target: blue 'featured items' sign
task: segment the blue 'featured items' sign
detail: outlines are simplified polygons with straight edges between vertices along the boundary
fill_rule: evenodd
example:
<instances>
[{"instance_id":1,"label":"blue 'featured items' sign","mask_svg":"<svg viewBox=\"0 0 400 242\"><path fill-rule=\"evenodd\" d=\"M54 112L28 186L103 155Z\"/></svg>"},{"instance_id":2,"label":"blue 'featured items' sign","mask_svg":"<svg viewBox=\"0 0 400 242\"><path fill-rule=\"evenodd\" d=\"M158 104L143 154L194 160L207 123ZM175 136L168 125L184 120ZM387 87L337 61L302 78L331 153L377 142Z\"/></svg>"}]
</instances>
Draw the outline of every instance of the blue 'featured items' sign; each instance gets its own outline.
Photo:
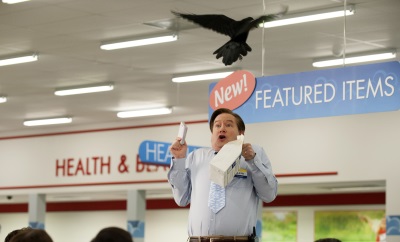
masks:
<instances>
[{"instance_id":1,"label":"blue 'featured items' sign","mask_svg":"<svg viewBox=\"0 0 400 242\"><path fill-rule=\"evenodd\" d=\"M256 78L256 85L250 97L246 100L241 100L241 104L234 111L240 115L246 123L266 122L284 120L346 115L376 112L394 111L400 109L400 65L398 61L382 63L307 72L274 76L268 76ZM215 88L218 83L212 83L210 87L210 97L215 96L220 88ZM223 103L217 103L209 106L209 117L216 108L224 107ZM230 100L235 98L234 94L230 96ZM220 100L214 98L211 102ZM245 80L244 75L240 81Z\"/></svg>"},{"instance_id":2,"label":"blue 'featured items' sign","mask_svg":"<svg viewBox=\"0 0 400 242\"><path fill-rule=\"evenodd\" d=\"M140 144L139 149L139 157L141 162L145 163L149 163L157 165L170 165L170 161L172 156L169 150L171 143L146 140ZM188 146L188 153L189 153L198 148L201 148L198 146Z\"/></svg>"}]
</instances>

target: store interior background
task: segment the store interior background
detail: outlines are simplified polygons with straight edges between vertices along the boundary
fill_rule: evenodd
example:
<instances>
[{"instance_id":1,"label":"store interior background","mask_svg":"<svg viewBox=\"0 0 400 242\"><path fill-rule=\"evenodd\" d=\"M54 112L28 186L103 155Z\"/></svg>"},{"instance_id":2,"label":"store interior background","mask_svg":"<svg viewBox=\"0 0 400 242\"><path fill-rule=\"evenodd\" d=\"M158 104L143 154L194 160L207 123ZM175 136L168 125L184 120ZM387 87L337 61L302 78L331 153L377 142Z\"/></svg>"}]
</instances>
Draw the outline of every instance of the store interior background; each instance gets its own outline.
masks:
<instances>
[{"instance_id":1,"label":"store interior background","mask_svg":"<svg viewBox=\"0 0 400 242\"><path fill-rule=\"evenodd\" d=\"M12 140L24 140L35 137L64 133L82 132L148 125L170 124L167 133L174 134L174 125L182 121L193 121L206 120L208 116L208 85L216 80L177 84L171 81L172 76L186 73L233 69L248 70L258 77L318 70L312 66L313 59L333 56L340 52L350 55L356 53L400 48L400 35L398 30L400 1L396 0L322 0L208 1L120 0L116 1L70 0L32 0L28 2L11 5L0 3L0 56L9 56L21 53L35 52L39 54L39 61L30 63L0 67L0 95L7 95L8 101L0 104L0 143ZM248 43L254 50L241 60L227 67L211 53L227 41L227 37L205 29L173 16L171 10L201 14L221 13L235 19L277 12L285 5L289 7L289 14L334 7L343 7L345 3L355 5L355 15L347 17L266 29L256 29L249 34ZM354 125L354 129L346 126L346 141L357 135L353 141L361 141L363 133L367 144L369 129L375 136L380 130L374 125L383 124L385 133L381 138L393 138L382 144L391 146L398 139L390 136L390 129L398 118L398 113L386 113L279 122L265 125L269 131L288 130L300 137L305 137L318 126L322 129L338 130L348 124ZM387 182L380 176L366 181L359 172L354 179L336 181L328 178L326 182L313 183L313 178L282 183L279 187L279 195L299 195L377 193L385 192ZM66 202L121 201L126 199L126 191L117 189L101 190L94 188L91 192L66 189L61 192L49 191L46 195L47 202ZM109 51L100 50L100 44L107 41L171 31L177 31L178 41L156 45ZM114 90L109 92L62 97L54 96L54 90L61 87L92 84L102 82L114 82ZM116 112L163 106L174 107L171 115L143 118L121 119L116 116ZM61 116L68 115L73 117L72 124L36 127L24 127L23 121L29 119ZM4 188L0 192L0 205L27 204L30 191L8 191ZM285 143L285 138L292 138L287 134L280 134L276 131L271 137L282 137L279 143L267 141L273 157L280 152L286 152L286 147L301 145L301 139ZM148 227L163 227L161 220L166 223L170 214L162 209L148 211L146 219L151 222ZM145 192L148 199L171 199L172 195L168 185L164 184L159 188L150 188ZM27 218L27 214L4 213L1 217L19 226ZM176 225L185 228L186 210L176 210L180 217ZM123 227L126 221L121 216L122 212L110 212L117 218L116 223ZM374 157L378 157L387 149L380 147ZM373 204L364 206L381 209L383 204ZM62 212L55 219L60 221L66 216L66 212ZM312 239L311 234L306 234L300 242ZM263 125L250 125L253 132ZM369 126L357 126L364 120ZM51 226L51 212L46 223ZM337 133L334 140L340 140ZM201 127L208 127L204 122ZM201 142L209 142L207 138Z\"/></svg>"}]
</instances>

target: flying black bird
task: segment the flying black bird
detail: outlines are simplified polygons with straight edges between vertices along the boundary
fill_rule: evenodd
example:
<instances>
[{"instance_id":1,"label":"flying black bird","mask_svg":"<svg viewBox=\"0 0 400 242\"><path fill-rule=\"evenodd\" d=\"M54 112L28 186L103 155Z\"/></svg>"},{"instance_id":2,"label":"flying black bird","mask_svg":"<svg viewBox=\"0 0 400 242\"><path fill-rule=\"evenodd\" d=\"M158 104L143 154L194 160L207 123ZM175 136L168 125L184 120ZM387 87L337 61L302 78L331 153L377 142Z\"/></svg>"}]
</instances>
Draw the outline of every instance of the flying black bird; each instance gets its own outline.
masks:
<instances>
[{"instance_id":1,"label":"flying black bird","mask_svg":"<svg viewBox=\"0 0 400 242\"><path fill-rule=\"evenodd\" d=\"M246 56L252 49L246 42L250 30L257 28L261 23L270 21L282 17L286 13L288 8L286 6L284 10L276 14L263 15L255 19L250 16L239 21L230 18L224 15L216 14L210 14L200 15L179 13L174 11L170 11L177 17L181 17L210 30L229 36L230 40L212 53L216 55L217 60L222 56L222 62L227 66L238 60L242 60L243 56Z\"/></svg>"}]
</instances>

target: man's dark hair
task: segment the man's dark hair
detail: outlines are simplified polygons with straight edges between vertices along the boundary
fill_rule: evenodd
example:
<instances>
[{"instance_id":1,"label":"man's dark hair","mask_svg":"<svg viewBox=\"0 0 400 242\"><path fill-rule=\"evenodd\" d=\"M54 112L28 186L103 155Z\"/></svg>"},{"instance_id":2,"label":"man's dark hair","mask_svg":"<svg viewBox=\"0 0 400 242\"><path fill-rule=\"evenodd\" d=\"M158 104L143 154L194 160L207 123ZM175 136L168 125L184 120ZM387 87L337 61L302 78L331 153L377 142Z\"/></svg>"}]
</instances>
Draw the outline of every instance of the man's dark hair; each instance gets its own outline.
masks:
<instances>
[{"instance_id":1,"label":"man's dark hair","mask_svg":"<svg viewBox=\"0 0 400 242\"><path fill-rule=\"evenodd\" d=\"M31 228L33 229L24 229L19 231L18 233L11 237L10 242L53 242L52 238L50 236L45 230L41 229L35 229Z\"/></svg>"},{"instance_id":2,"label":"man's dark hair","mask_svg":"<svg viewBox=\"0 0 400 242\"><path fill-rule=\"evenodd\" d=\"M107 227L100 230L94 239L91 240L91 242L131 242L134 240L133 239L129 232L124 229L116 227Z\"/></svg>"},{"instance_id":3,"label":"man's dark hair","mask_svg":"<svg viewBox=\"0 0 400 242\"><path fill-rule=\"evenodd\" d=\"M241 117L237 114L233 112L229 109L225 108L221 108L216 110L215 110L211 116L209 124L211 132L212 132L214 124L214 121L218 115L225 113L230 114L234 116L236 120L236 124L239 130L239 132L244 132L245 130L245 126L244 122Z\"/></svg>"},{"instance_id":4,"label":"man's dark hair","mask_svg":"<svg viewBox=\"0 0 400 242\"><path fill-rule=\"evenodd\" d=\"M20 229L16 229L7 234L7 236L5 238L4 242L9 242L11 239L13 237L17 234L21 232L22 231L28 230L32 230L32 228L30 227L24 227Z\"/></svg>"},{"instance_id":5,"label":"man's dark hair","mask_svg":"<svg viewBox=\"0 0 400 242\"><path fill-rule=\"evenodd\" d=\"M341 240L333 238L322 238L315 241L316 242L341 242Z\"/></svg>"}]
</instances>

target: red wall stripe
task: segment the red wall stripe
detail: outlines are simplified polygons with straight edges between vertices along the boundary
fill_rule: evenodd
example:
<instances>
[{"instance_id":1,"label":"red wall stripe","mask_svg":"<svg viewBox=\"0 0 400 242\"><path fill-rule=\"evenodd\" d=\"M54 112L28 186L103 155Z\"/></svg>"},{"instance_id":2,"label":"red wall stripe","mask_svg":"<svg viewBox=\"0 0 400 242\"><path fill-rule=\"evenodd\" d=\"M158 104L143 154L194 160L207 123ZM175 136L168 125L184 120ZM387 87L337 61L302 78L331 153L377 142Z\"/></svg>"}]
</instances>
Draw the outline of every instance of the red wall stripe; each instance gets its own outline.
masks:
<instances>
[{"instance_id":1,"label":"red wall stripe","mask_svg":"<svg viewBox=\"0 0 400 242\"><path fill-rule=\"evenodd\" d=\"M0 204L0 213L11 213L24 212L28 212L28 204Z\"/></svg>"},{"instance_id":2,"label":"red wall stripe","mask_svg":"<svg viewBox=\"0 0 400 242\"><path fill-rule=\"evenodd\" d=\"M114 201L104 201L82 202L49 202L46 207L47 212L58 212L79 211L99 211L122 210L126 210L127 206L126 205L126 200L118 200Z\"/></svg>"},{"instance_id":3,"label":"red wall stripe","mask_svg":"<svg viewBox=\"0 0 400 242\"><path fill-rule=\"evenodd\" d=\"M378 192L376 193L353 193L331 194L296 195L278 195L274 201L268 204L264 203L264 207L274 207L297 206L329 206L352 205L385 205L385 192ZM126 210L126 200L117 200L115 201L103 201L81 202L51 202L47 203L47 212L60 212L83 211L103 211ZM187 208L190 206L182 207L177 206L173 199L150 199L146 201L146 210L169 209ZM0 204L0 213L5 213L28 212L28 203L23 203L21 204Z\"/></svg>"},{"instance_id":4,"label":"red wall stripe","mask_svg":"<svg viewBox=\"0 0 400 242\"><path fill-rule=\"evenodd\" d=\"M264 204L264 206L323 206L330 205L334 206L343 205L364 205L385 204L385 192L378 192L374 193L353 193L331 194L320 194L298 195L278 195L276 199L272 202L268 204Z\"/></svg>"},{"instance_id":5,"label":"red wall stripe","mask_svg":"<svg viewBox=\"0 0 400 242\"><path fill-rule=\"evenodd\" d=\"M165 179L162 180L134 181L109 182L93 183L87 183L65 184L54 184L42 185L20 186L6 186L0 187L0 190L24 189L43 188L67 187L89 186L93 186L116 185L136 184L159 183L166 183L169 181ZM312 173L296 173L280 174L276 174L276 177L283 177L281 178L288 177L294 177L315 176L337 175L339 173L337 172L314 172Z\"/></svg>"},{"instance_id":6,"label":"red wall stripe","mask_svg":"<svg viewBox=\"0 0 400 242\"><path fill-rule=\"evenodd\" d=\"M55 184L41 185L21 186L16 186L0 187L0 190L24 189L45 188L66 187L70 187L89 186L97 186L114 185L118 185L137 184L158 183L166 183L169 181L165 179L161 180L137 181L130 181L112 182L108 182L90 183L86 183L66 184Z\"/></svg>"},{"instance_id":7,"label":"red wall stripe","mask_svg":"<svg viewBox=\"0 0 400 242\"><path fill-rule=\"evenodd\" d=\"M334 175L338 175L338 172L334 171L335 172L322 172L304 173L297 173L279 174L274 175L279 178L279 177L283 178L284 177L296 177L313 176L319 176Z\"/></svg>"}]
</instances>

